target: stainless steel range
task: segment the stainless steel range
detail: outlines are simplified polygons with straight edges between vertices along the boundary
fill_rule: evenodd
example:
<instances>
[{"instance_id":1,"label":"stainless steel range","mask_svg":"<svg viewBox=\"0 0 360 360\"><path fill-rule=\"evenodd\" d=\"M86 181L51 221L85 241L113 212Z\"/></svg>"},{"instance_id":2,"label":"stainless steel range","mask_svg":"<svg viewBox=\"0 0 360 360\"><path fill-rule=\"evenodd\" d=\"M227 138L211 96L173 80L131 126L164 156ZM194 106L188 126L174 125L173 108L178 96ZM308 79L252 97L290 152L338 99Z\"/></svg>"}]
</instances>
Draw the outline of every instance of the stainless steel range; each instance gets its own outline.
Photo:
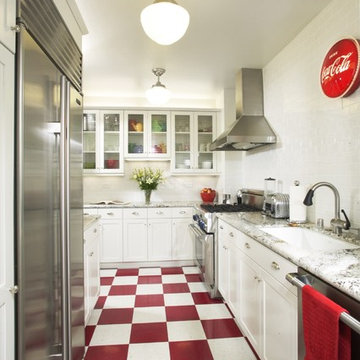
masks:
<instances>
[{"instance_id":1,"label":"stainless steel range","mask_svg":"<svg viewBox=\"0 0 360 360\"><path fill-rule=\"evenodd\" d=\"M198 206L193 217L193 223L189 225L193 236L195 246L196 260L201 271L201 275L211 297L213 298L221 296L218 291L217 278L218 249L217 248L217 213L232 212L242 212L261 211L264 199L263 191L259 190L254 190L242 189L242 204L222 204L204 203Z\"/></svg>"}]
</instances>

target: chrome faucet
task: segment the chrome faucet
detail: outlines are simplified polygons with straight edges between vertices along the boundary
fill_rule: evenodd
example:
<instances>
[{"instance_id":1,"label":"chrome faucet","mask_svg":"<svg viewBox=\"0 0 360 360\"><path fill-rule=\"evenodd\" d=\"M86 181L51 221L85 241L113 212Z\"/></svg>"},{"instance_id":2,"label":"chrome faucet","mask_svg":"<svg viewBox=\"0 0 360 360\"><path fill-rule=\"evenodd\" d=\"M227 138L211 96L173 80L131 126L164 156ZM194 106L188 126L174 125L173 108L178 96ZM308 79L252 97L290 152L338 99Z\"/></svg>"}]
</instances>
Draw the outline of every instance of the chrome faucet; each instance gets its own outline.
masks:
<instances>
[{"instance_id":1,"label":"chrome faucet","mask_svg":"<svg viewBox=\"0 0 360 360\"><path fill-rule=\"evenodd\" d=\"M309 206L313 205L312 199L316 189L323 186L329 187L333 191L335 198L335 216L330 223L332 227L334 234L341 235L343 229L347 230L351 227L350 222L344 210L342 208L341 212L344 214L346 221L341 220L340 215L340 196L338 191L335 186L330 183L326 182L318 182L312 186L306 195L306 196L303 202L305 206Z\"/></svg>"}]
</instances>

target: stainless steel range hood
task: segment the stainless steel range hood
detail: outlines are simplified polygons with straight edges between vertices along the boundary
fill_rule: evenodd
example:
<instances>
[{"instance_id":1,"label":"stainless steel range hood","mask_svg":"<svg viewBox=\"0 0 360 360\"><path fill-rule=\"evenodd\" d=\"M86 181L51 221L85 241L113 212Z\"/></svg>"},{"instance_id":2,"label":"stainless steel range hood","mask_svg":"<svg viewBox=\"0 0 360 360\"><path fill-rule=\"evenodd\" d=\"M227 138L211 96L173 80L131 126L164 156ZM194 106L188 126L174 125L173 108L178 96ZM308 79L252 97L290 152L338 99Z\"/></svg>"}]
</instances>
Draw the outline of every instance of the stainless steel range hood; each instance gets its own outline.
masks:
<instances>
[{"instance_id":1,"label":"stainless steel range hood","mask_svg":"<svg viewBox=\"0 0 360 360\"><path fill-rule=\"evenodd\" d=\"M264 116L263 105L263 81L261 69L247 69L243 68L238 72L236 82L236 121L230 125L230 127L221 134L218 137L210 146L210 150L215 151L245 151L253 148L276 143L276 136Z\"/></svg>"}]
</instances>

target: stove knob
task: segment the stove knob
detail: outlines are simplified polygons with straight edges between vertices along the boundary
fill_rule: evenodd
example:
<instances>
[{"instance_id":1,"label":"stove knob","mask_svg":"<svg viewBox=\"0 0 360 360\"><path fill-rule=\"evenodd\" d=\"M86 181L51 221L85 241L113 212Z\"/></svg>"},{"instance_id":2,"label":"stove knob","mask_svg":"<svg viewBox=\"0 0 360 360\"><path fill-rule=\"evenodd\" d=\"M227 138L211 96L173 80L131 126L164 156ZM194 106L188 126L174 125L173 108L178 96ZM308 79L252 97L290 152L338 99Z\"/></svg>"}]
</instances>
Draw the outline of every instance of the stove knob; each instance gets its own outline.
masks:
<instances>
[{"instance_id":1,"label":"stove knob","mask_svg":"<svg viewBox=\"0 0 360 360\"><path fill-rule=\"evenodd\" d=\"M193 219L194 221L198 221L199 219L199 215L195 214L194 216L193 214Z\"/></svg>"}]
</instances>

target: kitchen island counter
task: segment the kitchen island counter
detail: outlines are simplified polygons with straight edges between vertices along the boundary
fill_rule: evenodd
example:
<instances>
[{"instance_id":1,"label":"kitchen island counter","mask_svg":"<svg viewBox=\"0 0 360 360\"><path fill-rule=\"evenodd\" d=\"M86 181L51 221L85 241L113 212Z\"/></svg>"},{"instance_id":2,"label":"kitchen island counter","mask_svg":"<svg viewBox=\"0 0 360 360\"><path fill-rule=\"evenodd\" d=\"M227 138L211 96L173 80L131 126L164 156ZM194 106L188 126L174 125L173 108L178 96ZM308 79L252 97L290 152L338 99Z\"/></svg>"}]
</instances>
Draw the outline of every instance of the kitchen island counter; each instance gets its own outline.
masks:
<instances>
[{"instance_id":1,"label":"kitchen island counter","mask_svg":"<svg viewBox=\"0 0 360 360\"><path fill-rule=\"evenodd\" d=\"M280 255L317 276L323 280L359 301L360 301L360 244L351 234L347 234L340 238L327 230L321 231L325 234L335 238L347 241L353 244L359 245L358 248L352 249L325 251L315 251L310 254L305 254L299 249L292 246L285 242L262 231L259 227L280 226L288 226L287 221L274 219L261 214L259 211L255 213L218 213L217 216L224 221ZM300 225L315 231L319 231L313 224Z\"/></svg>"}]
</instances>

